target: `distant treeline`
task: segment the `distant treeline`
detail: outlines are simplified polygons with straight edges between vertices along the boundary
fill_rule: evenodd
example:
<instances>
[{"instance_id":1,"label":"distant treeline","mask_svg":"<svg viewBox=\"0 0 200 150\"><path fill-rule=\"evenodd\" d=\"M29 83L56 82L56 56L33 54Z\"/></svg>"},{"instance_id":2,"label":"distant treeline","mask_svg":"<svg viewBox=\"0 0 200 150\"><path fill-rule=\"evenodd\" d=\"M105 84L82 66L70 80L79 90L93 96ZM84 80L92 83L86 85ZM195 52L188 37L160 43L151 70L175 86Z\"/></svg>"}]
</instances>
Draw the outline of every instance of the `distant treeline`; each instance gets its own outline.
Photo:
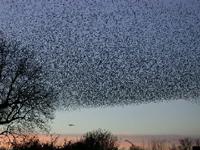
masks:
<instances>
[{"instance_id":1,"label":"distant treeline","mask_svg":"<svg viewBox=\"0 0 200 150\"><path fill-rule=\"evenodd\" d=\"M116 137L109 132L108 131L99 129L99 130L94 131L86 133L81 139L75 142L69 141L66 140L62 146L58 146L56 143L58 139L58 137L54 138L51 138L51 141L46 143L41 142L36 136L31 137L27 138L27 137L22 140L24 141L18 142L17 140L13 140L10 144L11 145L10 149L15 150L125 150L125 148L119 148L118 141L117 137ZM152 142L148 148L141 147L136 145L130 141L126 140L130 145L131 146L127 149L130 150L196 150L200 149L200 139L185 138L179 140L179 144L177 145L173 144L169 146L166 146L164 142L154 141L152 141ZM5 150L9 148L1 147L0 150Z\"/></svg>"}]
</instances>

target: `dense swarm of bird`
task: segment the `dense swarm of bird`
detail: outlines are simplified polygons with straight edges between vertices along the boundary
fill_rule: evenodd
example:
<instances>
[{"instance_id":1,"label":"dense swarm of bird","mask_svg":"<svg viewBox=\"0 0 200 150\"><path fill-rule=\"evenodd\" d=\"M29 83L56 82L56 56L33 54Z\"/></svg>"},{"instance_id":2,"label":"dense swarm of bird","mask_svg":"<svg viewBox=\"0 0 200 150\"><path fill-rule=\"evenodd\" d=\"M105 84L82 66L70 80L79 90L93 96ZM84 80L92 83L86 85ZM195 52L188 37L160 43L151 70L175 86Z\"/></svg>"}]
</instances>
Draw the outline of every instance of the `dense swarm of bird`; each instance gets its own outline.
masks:
<instances>
[{"instance_id":1,"label":"dense swarm of bird","mask_svg":"<svg viewBox=\"0 0 200 150\"><path fill-rule=\"evenodd\" d=\"M44 65L49 78L62 93L60 97L64 100L66 106L75 107L82 107L131 104L133 103L137 104L167 100L181 99L197 101L200 95L200 8L200 2L196 0L187 1L157 0L148 1L146 0L114 0L75 0L61 0L57 1L51 0L33 0L27 1L20 0L16 1L2 1L0 5L0 29L4 31L8 36L20 40L25 44L34 48L37 52L37 57Z\"/></svg>"}]
</instances>

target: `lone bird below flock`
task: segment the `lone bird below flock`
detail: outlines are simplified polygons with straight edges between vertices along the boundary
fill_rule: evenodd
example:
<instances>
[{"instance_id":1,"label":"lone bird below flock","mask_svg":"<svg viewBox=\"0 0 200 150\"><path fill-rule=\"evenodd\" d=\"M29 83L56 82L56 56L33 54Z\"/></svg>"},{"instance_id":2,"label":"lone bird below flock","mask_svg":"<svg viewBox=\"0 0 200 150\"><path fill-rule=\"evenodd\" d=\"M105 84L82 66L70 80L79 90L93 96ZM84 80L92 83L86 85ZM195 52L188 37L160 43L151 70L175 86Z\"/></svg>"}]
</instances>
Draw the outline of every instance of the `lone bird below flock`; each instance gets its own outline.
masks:
<instances>
[{"instance_id":1,"label":"lone bird below flock","mask_svg":"<svg viewBox=\"0 0 200 150\"><path fill-rule=\"evenodd\" d=\"M75 124L68 124L69 127L75 126Z\"/></svg>"}]
</instances>

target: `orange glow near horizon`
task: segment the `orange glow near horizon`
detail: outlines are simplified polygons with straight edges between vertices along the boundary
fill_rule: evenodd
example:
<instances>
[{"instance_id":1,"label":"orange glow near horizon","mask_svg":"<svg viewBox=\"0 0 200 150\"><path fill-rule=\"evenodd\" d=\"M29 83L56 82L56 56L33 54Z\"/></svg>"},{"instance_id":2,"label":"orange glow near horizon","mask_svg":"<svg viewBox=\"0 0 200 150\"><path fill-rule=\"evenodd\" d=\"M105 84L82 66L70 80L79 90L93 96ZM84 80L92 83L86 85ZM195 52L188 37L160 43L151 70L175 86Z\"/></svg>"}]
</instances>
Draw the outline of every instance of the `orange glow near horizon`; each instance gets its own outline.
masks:
<instances>
[{"instance_id":1,"label":"orange glow near horizon","mask_svg":"<svg viewBox=\"0 0 200 150\"><path fill-rule=\"evenodd\" d=\"M119 146L120 150L121 148L128 149L131 145L128 141L129 141L135 145L138 146L145 148L151 147L152 141L157 141L164 142L166 146L169 145L178 143L178 139L182 138L184 137L177 136L171 137L173 136L140 136L122 135L117 135L118 139L117 144ZM27 140L34 137L40 141L42 143L50 143L54 141L56 141L53 143L57 146L63 146L65 142L66 143L70 141L73 142L75 142L79 140L84 136L80 135L59 135L53 134L55 135L48 135L41 134L37 135L31 135L26 138L26 140ZM12 146L8 143L8 141L5 137L1 137L0 140L0 147L4 147L8 148ZM19 138L19 142L24 140L20 139Z\"/></svg>"}]
</instances>

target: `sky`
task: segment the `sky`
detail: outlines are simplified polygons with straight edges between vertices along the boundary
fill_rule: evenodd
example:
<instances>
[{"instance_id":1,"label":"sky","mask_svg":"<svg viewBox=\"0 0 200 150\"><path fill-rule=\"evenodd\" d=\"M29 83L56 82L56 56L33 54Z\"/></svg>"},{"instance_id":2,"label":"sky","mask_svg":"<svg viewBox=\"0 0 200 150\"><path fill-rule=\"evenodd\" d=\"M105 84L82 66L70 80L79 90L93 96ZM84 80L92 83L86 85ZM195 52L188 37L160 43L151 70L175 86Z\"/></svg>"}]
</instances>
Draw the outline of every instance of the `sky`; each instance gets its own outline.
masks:
<instances>
[{"instance_id":1,"label":"sky","mask_svg":"<svg viewBox=\"0 0 200 150\"><path fill-rule=\"evenodd\" d=\"M96 108L82 109L70 111L57 111L55 119L52 124L52 128L51 132L59 134L82 134L99 128L108 130L115 134L145 135L195 135L200 136L200 121L199 117L200 111L200 105L189 102L182 100L177 100L175 101L165 102L145 104L138 105L134 105L119 107L121 106L116 107ZM76 126L69 126L69 124L73 124Z\"/></svg>"},{"instance_id":2,"label":"sky","mask_svg":"<svg viewBox=\"0 0 200 150\"><path fill-rule=\"evenodd\" d=\"M21 42L29 48L34 49L38 58L47 74L47 80L59 90L61 91L60 98L63 105L78 109L74 111L57 111L53 126L52 132L59 133L84 133L93 129L104 128L116 133L133 134L200 134L200 122L197 118L200 113L199 105L194 102L199 102L200 92L200 4L199 0L171 0L149 1L143 0L139 1L135 0L67 0L34 0L26 1L21 0L15 1L3 0L0 4L0 31L10 38ZM71 123L75 123L72 128L67 125Z\"/></svg>"},{"instance_id":3,"label":"sky","mask_svg":"<svg viewBox=\"0 0 200 150\"><path fill-rule=\"evenodd\" d=\"M62 0L58 1L51 1L43 0L24 2L23 0L15 1L5 1L0 4L0 29L5 32L4 34L27 45L35 50L39 61L43 64L44 71L47 71L47 78L57 87L61 90L61 94L67 105L74 107L100 106L105 105L109 106L114 105L140 103L174 99L197 100L200 95L199 89L200 85L200 53L199 38L200 30L199 26L200 22L199 1L195 0L187 1L173 0L147 1L132 1L128 0L120 1L102 0L89 1L85 0L71 1Z\"/></svg>"}]
</instances>

